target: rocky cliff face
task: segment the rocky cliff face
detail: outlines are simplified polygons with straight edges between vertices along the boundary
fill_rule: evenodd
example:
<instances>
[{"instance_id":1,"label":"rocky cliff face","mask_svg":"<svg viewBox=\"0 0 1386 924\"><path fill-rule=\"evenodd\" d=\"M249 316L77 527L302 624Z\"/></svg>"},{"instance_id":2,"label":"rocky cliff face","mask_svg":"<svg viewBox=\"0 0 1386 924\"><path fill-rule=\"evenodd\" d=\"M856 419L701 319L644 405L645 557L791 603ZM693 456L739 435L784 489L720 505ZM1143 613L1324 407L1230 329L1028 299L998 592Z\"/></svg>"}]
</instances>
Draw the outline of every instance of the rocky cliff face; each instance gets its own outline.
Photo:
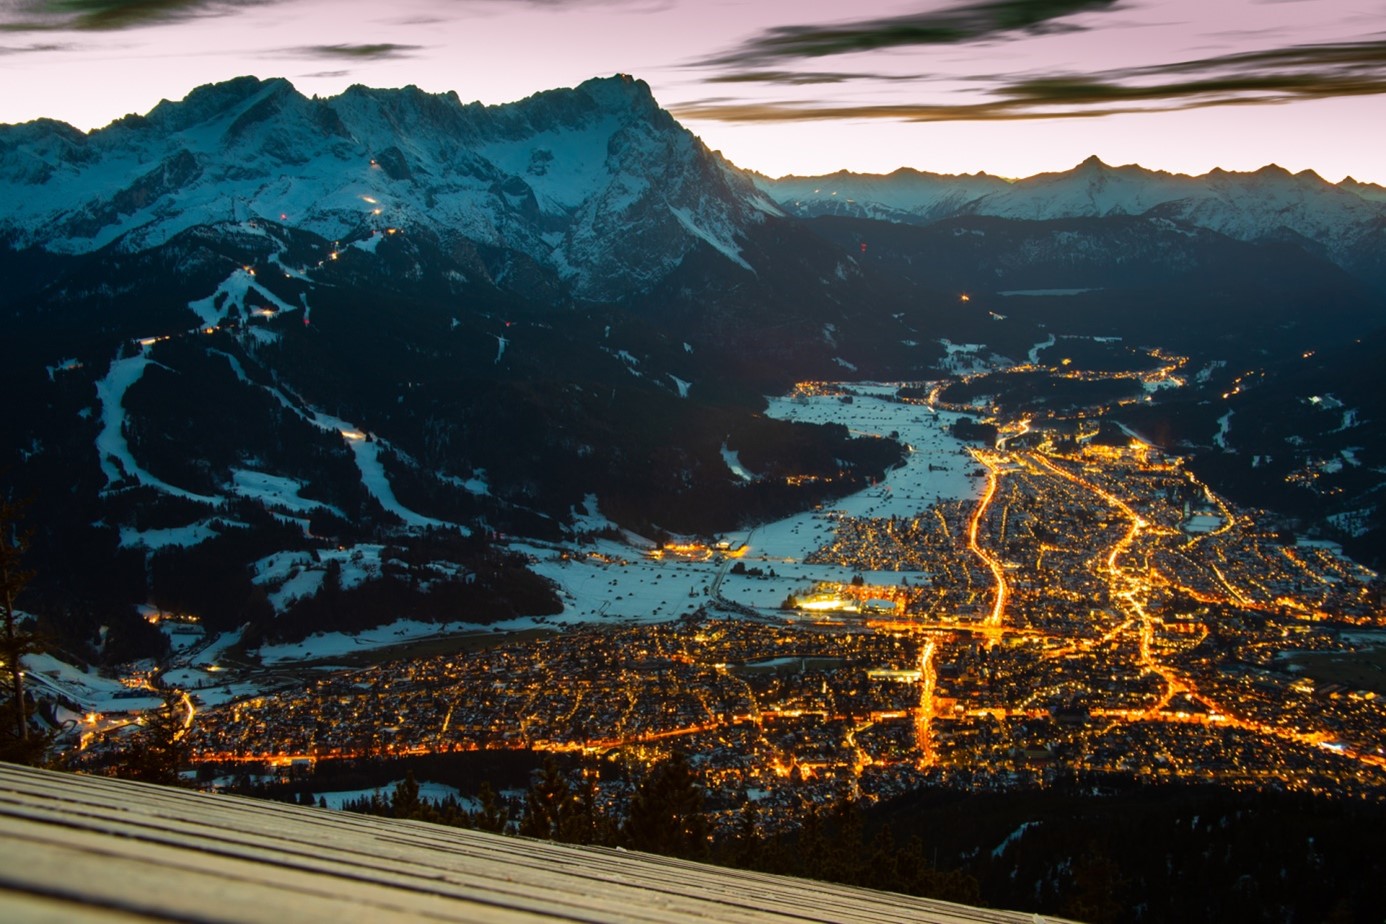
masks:
<instances>
[{"instance_id":1,"label":"rocky cliff face","mask_svg":"<svg viewBox=\"0 0 1386 924\"><path fill-rule=\"evenodd\" d=\"M134 252L158 246L188 228L220 222L254 220L306 231L332 241L363 239L392 227L428 232L440 239L517 252L555 276L561 287L577 299L609 300L650 290L695 247L707 246L747 270L740 251L746 230L780 210L746 178L706 148L656 104L647 85L624 75L539 94L505 106L464 105L455 94L431 95L413 88L380 91L357 86L331 99L307 99L284 80L239 79L200 88L180 102L163 102L146 116L131 116L88 134L48 120L0 128L0 194L13 205L0 223L11 243L75 255L113 245Z\"/></svg>"}]
</instances>

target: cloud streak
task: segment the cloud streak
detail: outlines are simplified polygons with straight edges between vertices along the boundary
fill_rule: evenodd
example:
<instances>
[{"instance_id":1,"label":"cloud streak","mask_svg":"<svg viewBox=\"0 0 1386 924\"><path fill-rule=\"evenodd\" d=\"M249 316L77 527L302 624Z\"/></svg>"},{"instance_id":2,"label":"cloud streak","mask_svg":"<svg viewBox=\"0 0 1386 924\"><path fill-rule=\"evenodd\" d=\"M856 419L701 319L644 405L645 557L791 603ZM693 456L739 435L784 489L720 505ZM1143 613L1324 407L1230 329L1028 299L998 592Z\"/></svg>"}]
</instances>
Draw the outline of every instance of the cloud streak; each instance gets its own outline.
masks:
<instances>
[{"instance_id":1,"label":"cloud streak","mask_svg":"<svg viewBox=\"0 0 1386 924\"><path fill-rule=\"evenodd\" d=\"M839 119L888 119L908 121L997 121L1082 117L1240 105L1281 103L1296 100L1386 94L1386 40L1294 46L1091 74L1065 73L1015 79L995 78L979 100L974 94L962 102L876 103L845 104L790 102L743 102L711 98L674 108L675 114L682 118L738 122L776 122ZM746 72L745 78L771 84L796 85L793 72ZM735 75L724 75L713 82L736 82Z\"/></svg>"},{"instance_id":2,"label":"cloud streak","mask_svg":"<svg viewBox=\"0 0 1386 924\"><path fill-rule=\"evenodd\" d=\"M29 31L118 31L167 24L202 17L228 14L241 8L265 5L274 0L32 0L26 3L16 4L0 25L0 31L20 32Z\"/></svg>"},{"instance_id":3,"label":"cloud streak","mask_svg":"<svg viewBox=\"0 0 1386 924\"><path fill-rule=\"evenodd\" d=\"M336 44L301 46L283 49L274 53L272 57L284 57L298 59L310 59L339 61L346 60L351 61L395 59L412 57L426 47L419 45L387 43L369 43L367 44Z\"/></svg>"},{"instance_id":4,"label":"cloud streak","mask_svg":"<svg viewBox=\"0 0 1386 924\"><path fill-rule=\"evenodd\" d=\"M1108 10L1116 6L1119 0L977 0L936 11L832 25L773 27L731 51L704 62L716 66L761 67L784 61L924 46L953 45L1012 34L1038 34L1082 29L1077 24L1063 21L1079 13Z\"/></svg>"},{"instance_id":5,"label":"cloud streak","mask_svg":"<svg viewBox=\"0 0 1386 924\"><path fill-rule=\"evenodd\" d=\"M828 84L839 84L864 81L887 83L914 82L922 78L917 75L905 75L878 73L779 70L753 70L729 72L705 78L706 83L721 84L760 83L793 86Z\"/></svg>"},{"instance_id":6,"label":"cloud streak","mask_svg":"<svg viewBox=\"0 0 1386 924\"><path fill-rule=\"evenodd\" d=\"M43 44L33 44L22 46L0 46L0 56L61 51L69 50L72 46L65 43L45 43Z\"/></svg>"},{"instance_id":7,"label":"cloud streak","mask_svg":"<svg viewBox=\"0 0 1386 924\"><path fill-rule=\"evenodd\" d=\"M11 2L0 1L0 32L90 31L97 32L130 30L176 23L206 17L232 14L250 8L290 4L296 0L18 0ZM656 12L667 7L673 0L451 0L438 6L438 15L407 18L399 21L406 25L449 21L448 9L474 11L520 5L541 9L557 9L588 6L629 6L641 11Z\"/></svg>"}]
</instances>

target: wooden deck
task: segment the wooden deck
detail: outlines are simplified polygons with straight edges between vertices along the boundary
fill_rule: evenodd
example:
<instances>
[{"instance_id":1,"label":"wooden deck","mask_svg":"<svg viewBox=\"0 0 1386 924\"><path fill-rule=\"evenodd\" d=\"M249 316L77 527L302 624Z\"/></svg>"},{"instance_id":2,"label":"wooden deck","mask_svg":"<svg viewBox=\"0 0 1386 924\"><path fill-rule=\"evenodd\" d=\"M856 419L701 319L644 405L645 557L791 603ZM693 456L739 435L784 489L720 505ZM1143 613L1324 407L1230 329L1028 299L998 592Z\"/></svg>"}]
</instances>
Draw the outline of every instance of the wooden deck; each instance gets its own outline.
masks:
<instances>
[{"instance_id":1,"label":"wooden deck","mask_svg":"<svg viewBox=\"0 0 1386 924\"><path fill-rule=\"evenodd\" d=\"M147 920L238 922L362 921L573 922L870 922L1035 924L1053 919L735 870L612 849L570 846L431 825L0 764L0 920L61 922Z\"/></svg>"}]
</instances>

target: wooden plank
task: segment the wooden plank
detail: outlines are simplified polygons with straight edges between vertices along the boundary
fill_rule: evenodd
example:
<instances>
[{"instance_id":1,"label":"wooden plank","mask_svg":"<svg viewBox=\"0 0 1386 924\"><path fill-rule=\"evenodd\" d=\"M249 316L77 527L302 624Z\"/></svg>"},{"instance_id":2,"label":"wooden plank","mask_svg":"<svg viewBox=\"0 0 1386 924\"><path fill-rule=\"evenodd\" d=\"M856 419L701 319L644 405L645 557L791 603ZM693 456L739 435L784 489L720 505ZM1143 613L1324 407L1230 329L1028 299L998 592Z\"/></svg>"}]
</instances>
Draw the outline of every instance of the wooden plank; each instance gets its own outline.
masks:
<instances>
[{"instance_id":1,"label":"wooden plank","mask_svg":"<svg viewBox=\"0 0 1386 924\"><path fill-rule=\"evenodd\" d=\"M716 867L615 849L575 847L426 824L0 765L0 850L18 862L0 864L0 916L9 919L10 897L37 891L57 902L85 902L93 908L198 920L263 920L268 909L310 919L358 920L339 907L344 903L380 914L473 921L607 921L629 924L718 921L961 924L1032 924L1034 916ZM51 865L32 883L14 873L41 856Z\"/></svg>"}]
</instances>

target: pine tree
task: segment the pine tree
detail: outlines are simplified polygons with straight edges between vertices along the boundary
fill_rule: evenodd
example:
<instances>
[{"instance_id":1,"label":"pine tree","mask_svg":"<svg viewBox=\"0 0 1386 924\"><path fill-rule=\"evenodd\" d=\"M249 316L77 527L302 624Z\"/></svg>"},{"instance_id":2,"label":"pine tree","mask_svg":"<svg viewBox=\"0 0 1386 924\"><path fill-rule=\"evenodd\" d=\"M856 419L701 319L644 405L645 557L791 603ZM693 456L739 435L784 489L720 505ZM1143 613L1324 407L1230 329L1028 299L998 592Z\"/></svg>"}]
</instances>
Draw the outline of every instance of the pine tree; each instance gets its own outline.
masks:
<instances>
[{"instance_id":1,"label":"pine tree","mask_svg":"<svg viewBox=\"0 0 1386 924\"><path fill-rule=\"evenodd\" d=\"M681 753L676 752L668 759L655 766L633 795L624 832L626 843L633 849L685 858L702 858L707 852L707 820L703 813L703 793L689 764Z\"/></svg>"},{"instance_id":2,"label":"pine tree","mask_svg":"<svg viewBox=\"0 0 1386 924\"><path fill-rule=\"evenodd\" d=\"M417 819L423 816L419 785L413 774L412 770L407 770L404 780L395 785L391 798L391 815L396 818L407 819Z\"/></svg>"},{"instance_id":3,"label":"pine tree","mask_svg":"<svg viewBox=\"0 0 1386 924\"><path fill-rule=\"evenodd\" d=\"M597 802L598 789L596 776L589 771L585 773L580 784L574 790L568 803L569 809L560 819L557 840L568 843L607 845L615 843L615 834L610 819L598 809Z\"/></svg>"},{"instance_id":4,"label":"pine tree","mask_svg":"<svg viewBox=\"0 0 1386 924\"><path fill-rule=\"evenodd\" d=\"M866 872L864 866L865 852L860 811L850 803L842 802L835 808L833 821L834 835L825 853L825 863L824 878L834 881L852 885L860 885Z\"/></svg>"},{"instance_id":5,"label":"pine tree","mask_svg":"<svg viewBox=\"0 0 1386 924\"><path fill-rule=\"evenodd\" d=\"M38 650L34 637L20 627L16 600L33 575L21 565L28 543L27 534L19 529L20 506L8 500L0 500L0 614L3 618L3 625L0 629L0 656L8 676L8 696L0 709L0 760L31 764L40 762L51 740L50 736L36 735L30 727L27 695L24 688L23 656Z\"/></svg>"},{"instance_id":6,"label":"pine tree","mask_svg":"<svg viewBox=\"0 0 1386 924\"><path fill-rule=\"evenodd\" d=\"M1072 891L1065 902L1063 913L1093 924L1109 924L1120 919L1123 913L1121 894L1124 890L1125 880L1117 864L1106 850L1094 843L1089 845L1089 850L1074 866Z\"/></svg>"},{"instance_id":7,"label":"pine tree","mask_svg":"<svg viewBox=\"0 0 1386 924\"><path fill-rule=\"evenodd\" d=\"M552 840L559 839L560 831L571 812L570 802L572 798L568 782L552 756L546 756L542 769L537 778L526 794L525 811L518 830L519 835Z\"/></svg>"},{"instance_id":8,"label":"pine tree","mask_svg":"<svg viewBox=\"0 0 1386 924\"><path fill-rule=\"evenodd\" d=\"M735 835L727 856L727 864L742 869L759 869L763 852L759 832L759 811L754 801L748 798L743 803L740 811Z\"/></svg>"},{"instance_id":9,"label":"pine tree","mask_svg":"<svg viewBox=\"0 0 1386 924\"><path fill-rule=\"evenodd\" d=\"M888 891L904 891L900 872L898 851L892 827L887 823L880 828L872 843L872 849L864 884L872 888Z\"/></svg>"},{"instance_id":10,"label":"pine tree","mask_svg":"<svg viewBox=\"0 0 1386 924\"><path fill-rule=\"evenodd\" d=\"M186 730L186 711L182 695L166 691L163 707L144 713L141 729L133 735L123 766L117 766L117 775L126 778L162 784L178 784L180 770L187 753Z\"/></svg>"},{"instance_id":11,"label":"pine tree","mask_svg":"<svg viewBox=\"0 0 1386 924\"><path fill-rule=\"evenodd\" d=\"M478 794L480 807L473 817L474 827L479 830L495 833L504 833L508 825L509 819L508 812L489 782L482 782Z\"/></svg>"},{"instance_id":12,"label":"pine tree","mask_svg":"<svg viewBox=\"0 0 1386 924\"><path fill-rule=\"evenodd\" d=\"M805 878L820 880L825 879L826 861L826 849L822 827L822 820L817 810L811 809L805 812L797 838L798 858L800 866L797 874Z\"/></svg>"}]
</instances>

